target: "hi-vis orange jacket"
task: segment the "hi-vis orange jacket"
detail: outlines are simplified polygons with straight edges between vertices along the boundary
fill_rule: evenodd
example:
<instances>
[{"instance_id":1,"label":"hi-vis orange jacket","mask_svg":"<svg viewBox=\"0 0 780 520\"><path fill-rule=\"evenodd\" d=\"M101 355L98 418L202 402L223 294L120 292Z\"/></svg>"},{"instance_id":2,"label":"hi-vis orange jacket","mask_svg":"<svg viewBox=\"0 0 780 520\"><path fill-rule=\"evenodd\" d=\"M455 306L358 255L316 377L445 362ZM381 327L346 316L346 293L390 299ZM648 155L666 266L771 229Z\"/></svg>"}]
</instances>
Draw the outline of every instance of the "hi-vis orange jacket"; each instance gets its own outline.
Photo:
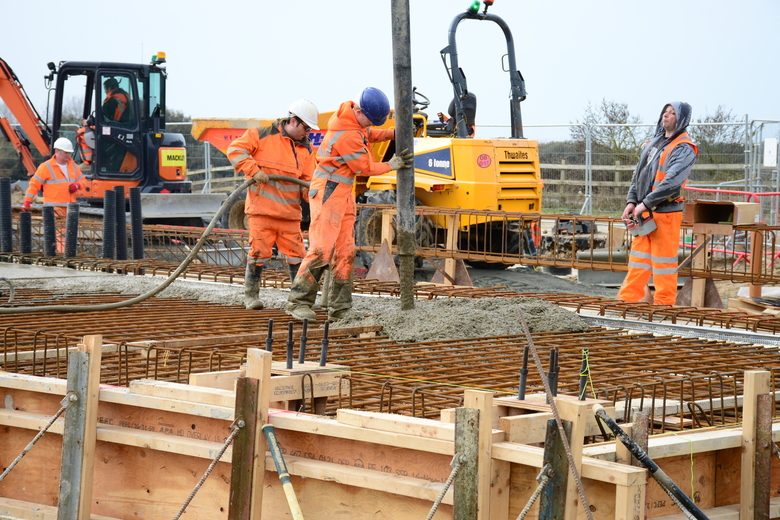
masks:
<instances>
[{"instance_id":1,"label":"hi-vis orange jacket","mask_svg":"<svg viewBox=\"0 0 780 520\"><path fill-rule=\"evenodd\" d=\"M69 187L71 183L83 181L84 176L76 162L69 158L64 172L53 157L40 165L31 179L24 198L25 202L32 200L39 190L43 190L44 206L67 207L68 202L76 202L77 193L69 193Z\"/></svg>"},{"instance_id":2,"label":"hi-vis orange jacket","mask_svg":"<svg viewBox=\"0 0 780 520\"><path fill-rule=\"evenodd\" d=\"M227 155L236 171L243 173L247 180L252 178L259 170L269 175L281 175L307 181L311 180L315 165L315 158L308 137L304 137L301 141L294 141L283 132L283 119L274 122L273 126L248 129L242 136L230 144ZM305 188L293 183L272 180L264 184L253 184L248 190L245 211L247 215L262 215L284 220L302 220L301 200L307 200Z\"/></svg>"},{"instance_id":3,"label":"hi-vis orange jacket","mask_svg":"<svg viewBox=\"0 0 780 520\"><path fill-rule=\"evenodd\" d=\"M310 190L322 191L321 200L324 205L332 195L346 200L348 204L355 205L352 187L356 175L367 176L380 175L391 171L389 163L374 161L370 143L394 139L395 129L363 128L358 122L354 113L354 102L346 100L330 118L326 135L317 152L317 164Z\"/></svg>"},{"instance_id":4,"label":"hi-vis orange jacket","mask_svg":"<svg viewBox=\"0 0 780 520\"><path fill-rule=\"evenodd\" d=\"M104 101L103 102L103 113L106 118L113 121L121 121L129 104L129 95L123 90L118 88L108 92Z\"/></svg>"},{"instance_id":5,"label":"hi-vis orange jacket","mask_svg":"<svg viewBox=\"0 0 780 520\"><path fill-rule=\"evenodd\" d=\"M671 151L677 146L681 144L688 144L693 148L694 156L698 156L698 148L691 140L687 132L683 132L664 148L661 153L652 188L652 192L656 190L666 177L668 167L666 163ZM682 195L682 191L687 184L688 177L686 176L679 189L679 193L677 197L668 201L671 202L681 202L685 200Z\"/></svg>"}]
</instances>

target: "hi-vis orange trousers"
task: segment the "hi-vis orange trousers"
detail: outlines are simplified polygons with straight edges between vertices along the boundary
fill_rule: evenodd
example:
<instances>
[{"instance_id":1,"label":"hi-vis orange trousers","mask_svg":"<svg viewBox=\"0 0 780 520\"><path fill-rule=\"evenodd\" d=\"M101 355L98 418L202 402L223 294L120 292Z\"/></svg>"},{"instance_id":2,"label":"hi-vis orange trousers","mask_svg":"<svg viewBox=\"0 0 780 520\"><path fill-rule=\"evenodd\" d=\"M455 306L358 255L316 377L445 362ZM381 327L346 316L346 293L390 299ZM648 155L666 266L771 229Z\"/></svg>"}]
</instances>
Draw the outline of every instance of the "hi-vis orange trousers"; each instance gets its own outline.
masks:
<instances>
[{"instance_id":1,"label":"hi-vis orange trousers","mask_svg":"<svg viewBox=\"0 0 780 520\"><path fill-rule=\"evenodd\" d=\"M618 294L618 299L628 302L639 302L644 296L646 287L652 274L655 288L654 299L654 304L675 305L677 293L677 276L678 266L677 262L682 218L682 212L660 213L653 213L657 229L645 236L638 236L634 238L628 260L629 269L623 285Z\"/></svg>"}]
</instances>

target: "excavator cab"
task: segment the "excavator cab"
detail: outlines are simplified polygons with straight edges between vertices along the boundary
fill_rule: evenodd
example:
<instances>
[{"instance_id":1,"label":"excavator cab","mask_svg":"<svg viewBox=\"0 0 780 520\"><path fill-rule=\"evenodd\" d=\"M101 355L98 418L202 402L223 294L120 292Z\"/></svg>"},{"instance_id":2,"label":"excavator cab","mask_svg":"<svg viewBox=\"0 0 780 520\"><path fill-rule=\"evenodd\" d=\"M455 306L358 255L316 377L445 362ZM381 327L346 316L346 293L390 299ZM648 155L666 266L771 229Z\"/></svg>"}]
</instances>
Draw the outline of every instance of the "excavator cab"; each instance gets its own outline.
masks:
<instances>
[{"instance_id":1,"label":"excavator cab","mask_svg":"<svg viewBox=\"0 0 780 520\"><path fill-rule=\"evenodd\" d=\"M191 183L186 180L186 153L184 137L180 134L165 133L165 89L166 71L162 65L165 61L164 53L155 56L151 64L136 64L97 62L63 62L57 67L50 63L49 88L54 84L55 97L51 140L65 135L75 141L80 152L81 168L89 180L78 195L84 199L102 199L105 190L111 190L115 185L140 186L143 193L191 193ZM74 104L80 108L79 129L63 126L63 110Z\"/></svg>"}]
</instances>

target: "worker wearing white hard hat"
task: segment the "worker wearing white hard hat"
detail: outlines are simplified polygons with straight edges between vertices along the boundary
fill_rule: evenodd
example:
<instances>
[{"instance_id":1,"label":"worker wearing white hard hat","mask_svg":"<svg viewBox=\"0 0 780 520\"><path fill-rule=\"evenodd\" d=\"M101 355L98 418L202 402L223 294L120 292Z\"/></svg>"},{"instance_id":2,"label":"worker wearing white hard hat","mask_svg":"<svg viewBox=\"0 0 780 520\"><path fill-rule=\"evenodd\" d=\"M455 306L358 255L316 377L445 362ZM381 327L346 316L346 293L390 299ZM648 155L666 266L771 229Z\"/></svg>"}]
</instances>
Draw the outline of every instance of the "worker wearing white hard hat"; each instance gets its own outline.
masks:
<instances>
[{"instance_id":1,"label":"worker wearing white hard hat","mask_svg":"<svg viewBox=\"0 0 780 520\"><path fill-rule=\"evenodd\" d=\"M293 178L307 182L311 180L315 165L315 159L309 137L310 132L318 130L319 111L314 103L306 99L299 99L289 104L287 117L278 119L269 126L249 129L228 147L227 155L236 171L243 173L247 180L254 179L256 183L248 188L244 207L249 233L249 249L244 285L246 309L262 309L264 305L259 298L259 289L264 267L274 255L273 245L286 259L293 280L306 251L301 230L302 202L308 202L308 190L295 183L276 178L272 180L269 175Z\"/></svg>"},{"instance_id":2,"label":"worker wearing white hard hat","mask_svg":"<svg viewBox=\"0 0 780 520\"><path fill-rule=\"evenodd\" d=\"M75 147L68 138L61 137L56 139L53 145L54 154L50 159L42 163L31 178L24 199L23 205L26 210L30 208L33 199L41 190L43 194L43 201L45 206L54 206L57 219L66 217L68 203L76 201L79 190L83 188L85 176L71 157ZM58 240L58 250L61 250L61 236Z\"/></svg>"},{"instance_id":3,"label":"worker wearing white hard hat","mask_svg":"<svg viewBox=\"0 0 780 520\"><path fill-rule=\"evenodd\" d=\"M51 158L40 165L30 180L28 189L24 199L24 207L29 208L34 197L39 191L43 192L44 205L55 206L55 216L64 217L66 212L67 204L76 200L78 190L83 187L84 175L70 156L74 150L74 146L68 138L60 137L53 144L54 153Z\"/></svg>"}]
</instances>

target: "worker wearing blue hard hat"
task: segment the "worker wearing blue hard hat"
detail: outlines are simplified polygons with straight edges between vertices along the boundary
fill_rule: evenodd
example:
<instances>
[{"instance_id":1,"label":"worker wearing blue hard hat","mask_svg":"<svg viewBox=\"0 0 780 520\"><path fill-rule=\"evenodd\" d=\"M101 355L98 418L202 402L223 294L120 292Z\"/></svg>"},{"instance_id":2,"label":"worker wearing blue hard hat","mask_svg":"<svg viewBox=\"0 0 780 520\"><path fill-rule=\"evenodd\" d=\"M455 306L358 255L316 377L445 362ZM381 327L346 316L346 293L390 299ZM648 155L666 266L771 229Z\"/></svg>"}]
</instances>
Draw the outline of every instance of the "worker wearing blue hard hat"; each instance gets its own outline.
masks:
<instances>
[{"instance_id":1,"label":"worker wearing blue hard hat","mask_svg":"<svg viewBox=\"0 0 780 520\"><path fill-rule=\"evenodd\" d=\"M352 275L355 252L354 226L356 219L356 206L352 188L356 177L379 175L412 165L413 157L409 149L395 154L388 162L375 162L370 143L395 139L395 129L371 128L385 124L390 112L388 97L379 89L370 87L361 91L355 100L343 102L329 120L326 134L317 152L317 164L309 191L311 214L308 249L292 286L286 311L295 318L316 321L316 316L312 309L324 271L330 266L333 277L327 304L329 319L334 321L347 317L352 305Z\"/></svg>"}]
</instances>

